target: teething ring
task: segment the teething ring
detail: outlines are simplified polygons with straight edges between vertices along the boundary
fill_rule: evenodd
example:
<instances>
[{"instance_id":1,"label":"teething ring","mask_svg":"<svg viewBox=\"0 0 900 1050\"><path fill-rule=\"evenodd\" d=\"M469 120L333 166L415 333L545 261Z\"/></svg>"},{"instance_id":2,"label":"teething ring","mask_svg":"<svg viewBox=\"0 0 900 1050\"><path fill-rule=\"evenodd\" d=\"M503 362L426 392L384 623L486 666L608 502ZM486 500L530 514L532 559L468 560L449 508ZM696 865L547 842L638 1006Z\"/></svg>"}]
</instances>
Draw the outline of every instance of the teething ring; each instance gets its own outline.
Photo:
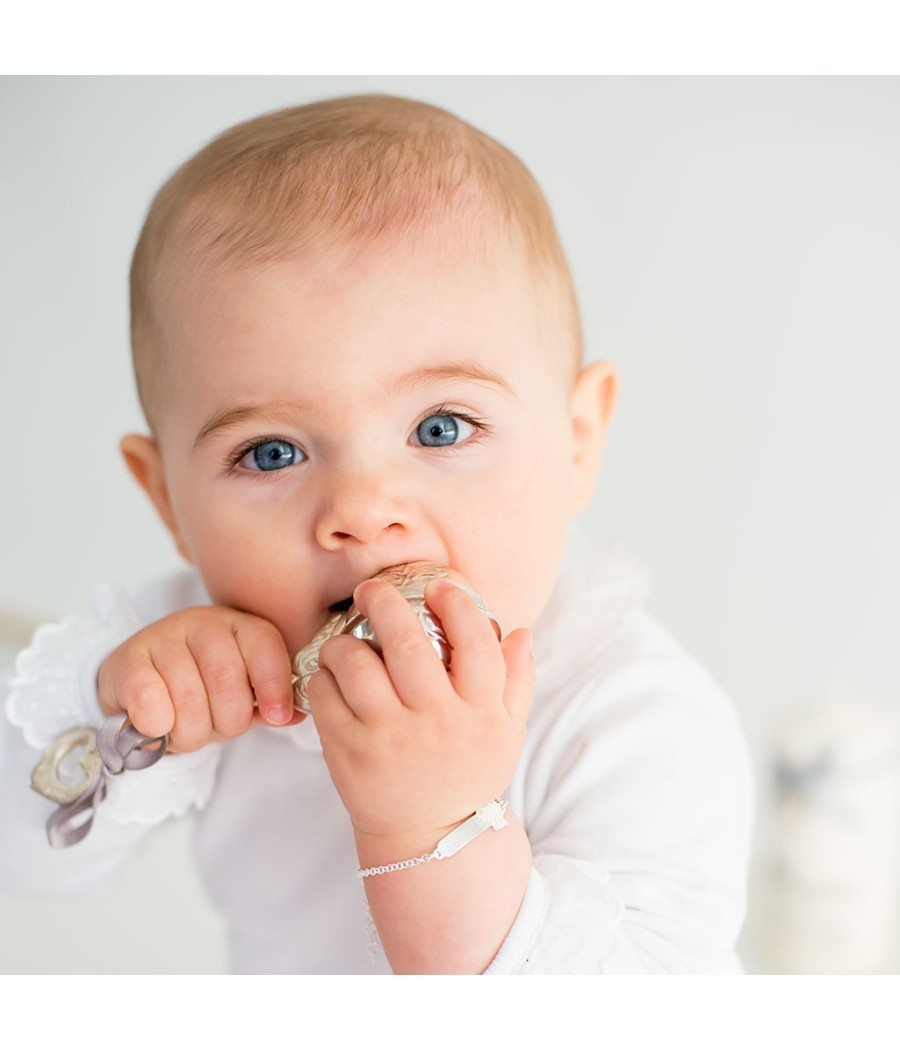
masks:
<instances>
[{"instance_id":1,"label":"teething ring","mask_svg":"<svg viewBox=\"0 0 900 1050\"><path fill-rule=\"evenodd\" d=\"M32 774L31 783L32 788L46 798L61 805L67 805L75 801L98 780L102 767L102 759L97 749L94 730L88 727L79 727L61 733L49 746ZM62 766L66 759L80 748L82 752L78 762L85 775L73 782L62 777Z\"/></svg>"}]
</instances>

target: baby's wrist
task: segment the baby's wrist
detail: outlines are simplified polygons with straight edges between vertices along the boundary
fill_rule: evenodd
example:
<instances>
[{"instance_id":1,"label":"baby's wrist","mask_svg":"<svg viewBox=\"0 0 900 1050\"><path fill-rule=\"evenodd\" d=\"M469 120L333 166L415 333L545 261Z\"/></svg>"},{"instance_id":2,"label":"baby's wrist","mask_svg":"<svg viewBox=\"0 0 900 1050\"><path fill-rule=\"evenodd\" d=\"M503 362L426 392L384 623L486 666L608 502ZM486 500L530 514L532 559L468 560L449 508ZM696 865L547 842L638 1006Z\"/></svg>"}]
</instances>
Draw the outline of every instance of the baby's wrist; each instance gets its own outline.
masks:
<instances>
[{"instance_id":1,"label":"baby's wrist","mask_svg":"<svg viewBox=\"0 0 900 1050\"><path fill-rule=\"evenodd\" d=\"M361 867L368 867L381 864L404 857L418 855L431 851L439 840L466 818L462 816L459 821L439 826L423 825L404 828L377 830L364 830L354 826L354 835L358 859Z\"/></svg>"},{"instance_id":2,"label":"baby's wrist","mask_svg":"<svg viewBox=\"0 0 900 1050\"><path fill-rule=\"evenodd\" d=\"M354 834L359 862L362 869L372 868L402 860L432 853L438 844L476 814L477 807L460 814L457 819L441 824L436 822L393 828L360 828L354 825ZM488 805L495 800L485 799L481 806ZM502 807L505 813L506 806L505 801Z\"/></svg>"}]
</instances>

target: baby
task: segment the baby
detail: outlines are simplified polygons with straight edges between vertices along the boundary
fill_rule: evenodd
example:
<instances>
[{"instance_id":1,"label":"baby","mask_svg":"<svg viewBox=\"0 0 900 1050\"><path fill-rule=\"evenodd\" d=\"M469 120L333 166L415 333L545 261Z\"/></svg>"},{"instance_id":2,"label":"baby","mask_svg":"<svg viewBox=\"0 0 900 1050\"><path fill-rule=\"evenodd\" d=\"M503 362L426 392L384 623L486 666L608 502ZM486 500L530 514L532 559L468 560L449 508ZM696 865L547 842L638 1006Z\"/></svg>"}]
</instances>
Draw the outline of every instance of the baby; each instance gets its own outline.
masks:
<instances>
[{"instance_id":1,"label":"baby","mask_svg":"<svg viewBox=\"0 0 900 1050\"><path fill-rule=\"evenodd\" d=\"M641 609L642 576L627 558L578 534L569 523L589 500L616 397L616 372L604 361L584 366L573 285L548 207L526 168L502 146L446 112L403 99L374 96L333 100L263 116L225 132L176 172L154 199L135 253L131 279L133 364L151 436L127 435L121 452L193 571L149 587L134 603L104 588L75 640L70 620L54 635L76 699L54 708L40 637L19 661L7 709L26 735L2 776L17 802L0 856L8 884L75 886L105 881L150 825L197 805L198 859L213 900L229 919L234 969L245 972L371 972L354 868L359 870L381 947L374 968L402 973L739 971L733 946L742 917L749 817L747 761L730 704L701 668ZM59 853L37 841L49 805L11 781L58 728L122 712L147 736L169 735L171 755L114 783L88 839ZM420 559L450 567L475 586L502 630L502 641L470 595L448 579L431 581L425 599L446 633L452 656L445 668L403 597L375 574L387 567ZM292 706L292 656L352 599L380 638L381 656L357 637L327 640L309 687L311 725ZM456 828L457 851L436 848Z\"/></svg>"}]
</instances>

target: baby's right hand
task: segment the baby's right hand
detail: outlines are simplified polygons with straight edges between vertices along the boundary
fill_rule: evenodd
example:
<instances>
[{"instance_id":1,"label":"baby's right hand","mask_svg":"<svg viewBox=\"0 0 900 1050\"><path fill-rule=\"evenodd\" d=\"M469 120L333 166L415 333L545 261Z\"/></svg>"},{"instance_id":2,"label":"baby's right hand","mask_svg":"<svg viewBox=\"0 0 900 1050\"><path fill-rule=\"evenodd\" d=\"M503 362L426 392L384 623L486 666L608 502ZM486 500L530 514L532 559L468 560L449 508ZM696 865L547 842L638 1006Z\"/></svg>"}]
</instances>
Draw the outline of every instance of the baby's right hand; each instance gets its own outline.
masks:
<instances>
[{"instance_id":1,"label":"baby's right hand","mask_svg":"<svg viewBox=\"0 0 900 1050\"><path fill-rule=\"evenodd\" d=\"M193 751L210 742L237 737L259 721L275 726L297 724L306 716L293 710L292 672L290 656L278 628L265 619L225 607L199 607L178 611L140 630L110 654L101 667L98 676L99 701L105 715L126 712L133 726L144 735L158 737L168 733L171 751Z\"/></svg>"}]
</instances>

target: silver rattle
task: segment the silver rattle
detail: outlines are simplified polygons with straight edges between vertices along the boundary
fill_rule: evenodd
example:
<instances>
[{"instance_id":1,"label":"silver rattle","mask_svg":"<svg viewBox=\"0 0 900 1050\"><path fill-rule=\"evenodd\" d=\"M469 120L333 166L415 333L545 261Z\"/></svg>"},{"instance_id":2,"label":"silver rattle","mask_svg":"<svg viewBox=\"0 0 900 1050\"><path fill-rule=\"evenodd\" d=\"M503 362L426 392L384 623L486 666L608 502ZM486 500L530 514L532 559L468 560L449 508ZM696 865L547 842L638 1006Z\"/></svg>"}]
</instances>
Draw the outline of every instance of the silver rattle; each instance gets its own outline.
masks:
<instances>
[{"instance_id":1,"label":"silver rattle","mask_svg":"<svg viewBox=\"0 0 900 1050\"><path fill-rule=\"evenodd\" d=\"M438 655L447 666L450 661L450 647L440 623L425 602L424 591L430 580L445 577L450 578L471 596L481 611L488 617L499 639L501 634L499 626L490 613L482 597L458 573L437 564L422 561L401 564L384 569L373 577L385 580L397 588L414 610L422 627ZM346 612L338 612L327 622L307 645L297 653L293 660L294 678L294 708L309 714L308 682L319 668L319 652L325 641L338 634L348 634L367 642L381 655L381 647L370 622L353 604Z\"/></svg>"}]
</instances>

